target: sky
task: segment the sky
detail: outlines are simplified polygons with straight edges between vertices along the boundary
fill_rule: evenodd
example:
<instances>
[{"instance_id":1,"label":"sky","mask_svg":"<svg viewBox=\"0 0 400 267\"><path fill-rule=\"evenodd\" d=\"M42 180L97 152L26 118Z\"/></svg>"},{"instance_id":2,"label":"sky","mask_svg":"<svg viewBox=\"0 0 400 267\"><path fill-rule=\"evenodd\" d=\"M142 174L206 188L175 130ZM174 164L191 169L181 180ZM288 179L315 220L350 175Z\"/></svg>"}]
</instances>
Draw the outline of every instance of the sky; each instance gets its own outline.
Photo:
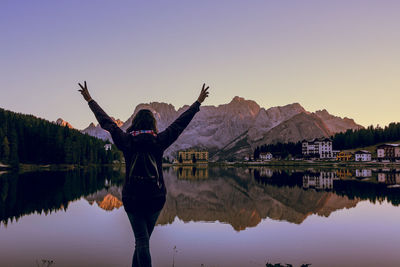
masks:
<instances>
[{"instance_id":1,"label":"sky","mask_svg":"<svg viewBox=\"0 0 400 267\"><path fill-rule=\"evenodd\" d=\"M79 129L87 127L95 118L79 93L77 83L86 80L92 97L111 115L124 121L131 116L137 104L156 101L170 103L177 108L195 101L204 82L210 86L210 96L203 105L217 105L229 103L235 95L256 101L262 107L266 108L298 102L308 111L327 109L331 114L352 118L361 125L386 125L400 120L400 1L339 0L331 1L311 0L257 1L253 0L151 1L68 0L62 1L0 0L0 108L30 114L53 121L60 117Z\"/></svg>"}]
</instances>

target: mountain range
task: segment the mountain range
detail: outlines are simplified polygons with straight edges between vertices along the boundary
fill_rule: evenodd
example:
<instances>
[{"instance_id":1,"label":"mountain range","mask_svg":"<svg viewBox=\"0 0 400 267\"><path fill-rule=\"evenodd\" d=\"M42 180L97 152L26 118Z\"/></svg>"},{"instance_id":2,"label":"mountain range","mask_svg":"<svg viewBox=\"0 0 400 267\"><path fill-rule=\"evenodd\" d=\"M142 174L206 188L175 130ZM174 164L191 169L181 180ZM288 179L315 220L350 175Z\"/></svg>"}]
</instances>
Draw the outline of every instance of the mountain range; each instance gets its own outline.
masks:
<instances>
[{"instance_id":1,"label":"mountain range","mask_svg":"<svg viewBox=\"0 0 400 267\"><path fill-rule=\"evenodd\" d=\"M281 142L295 142L307 139L332 136L336 133L345 131L349 129L358 129L363 128L352 119L332 115L325 109L314 112L310 112L304 109L299 103L295 103L266 109L258 105L255 101L236 96L229 103L216 106L201 106L200 111L194 118L187 128L172 146L166 150L164 155L171 158L175 158L177 150L192 148L203 148L209 151L211 161L235 159L241 159L245 156L251 154L255 147L260 145ZM174 106L170 104L157 102L137 105L133 115L124 122L118 119L113 120L125 131L131 124L132 120L138 111L145 108L152 110L156 118L158 130L162 131L189 107L184 106L176 110ZM104 130L98 125L92 123L81 132L106 140L112 141L109 133Z\"/></svg>"}]
</instances>

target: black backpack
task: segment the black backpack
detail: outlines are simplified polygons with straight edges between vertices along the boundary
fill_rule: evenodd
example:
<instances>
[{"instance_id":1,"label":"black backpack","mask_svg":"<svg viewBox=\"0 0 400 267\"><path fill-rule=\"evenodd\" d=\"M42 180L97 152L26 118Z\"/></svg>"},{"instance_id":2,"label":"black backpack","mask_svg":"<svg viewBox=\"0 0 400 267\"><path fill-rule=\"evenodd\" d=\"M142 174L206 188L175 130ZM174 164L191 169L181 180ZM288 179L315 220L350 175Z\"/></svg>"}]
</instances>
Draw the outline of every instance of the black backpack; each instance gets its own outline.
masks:
<instances>
[{"instance_id":1,"label":"black backpack","mask_svg":"<svg viewBox=\"0 0 400 267\"><path fill-rule=\"evenodd\" d=\"M157 166L157 163L154 156L150 153L146 152L136 152L132 158L132 164L129 173L129 177L130 183L144 184L157 185L157 187L161 188L160 177Z\"/></svg>"}]
</instances>

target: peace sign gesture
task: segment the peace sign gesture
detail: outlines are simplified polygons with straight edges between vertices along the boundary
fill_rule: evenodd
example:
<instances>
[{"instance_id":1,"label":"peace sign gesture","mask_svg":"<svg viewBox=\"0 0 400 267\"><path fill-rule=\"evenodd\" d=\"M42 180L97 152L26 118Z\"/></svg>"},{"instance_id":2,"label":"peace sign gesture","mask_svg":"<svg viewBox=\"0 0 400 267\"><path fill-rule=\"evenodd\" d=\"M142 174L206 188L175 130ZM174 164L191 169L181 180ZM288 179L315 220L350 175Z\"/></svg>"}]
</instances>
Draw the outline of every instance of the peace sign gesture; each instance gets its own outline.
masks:
<instances>
[{"instance_id":1,"label":"peace sign gesture","mask_svg":"<svg viewBox=\"0 0 400 267\"><path fill-rule=\"evenodd\" d=\"M199 96L197 101L201 103L205 100L206 97L208 97L209 93L208 91L209 87L210 86L204 87L206 86L205 83L204 83L202 87L201 92Z\"/></svg>"},{"instance_id":2,"label":"peace sign gesture","mask_svg":"<svg viewBox=\"0 0 400 267\"><path fill-rule=\"evenodd\" d=\"M82 95L84 99L88 102L92 99L87 88L86 80L85 82L84 80L84 85L83 87L81 83L78 83L79 87L82 89L78 90Z\"/></svg>"}]
</instances>

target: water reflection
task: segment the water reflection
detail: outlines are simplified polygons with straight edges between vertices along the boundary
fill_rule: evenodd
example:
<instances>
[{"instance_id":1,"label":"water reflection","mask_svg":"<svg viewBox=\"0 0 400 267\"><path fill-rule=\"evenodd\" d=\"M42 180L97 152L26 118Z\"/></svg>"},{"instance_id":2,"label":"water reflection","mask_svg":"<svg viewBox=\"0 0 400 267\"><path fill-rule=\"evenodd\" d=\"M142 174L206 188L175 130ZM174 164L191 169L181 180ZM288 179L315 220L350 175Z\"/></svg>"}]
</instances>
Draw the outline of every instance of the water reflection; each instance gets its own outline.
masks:
<instances>
[{"instance_id":1,"label":"water reflection","mask_svg":"<svg viewBox=\"0 0 400 267\"><path fill-rule=\"evenodd\" d=\"M177 167L173 167L176 172L178 179L206 179L209 177L208 170L208 166L206 165L201 165L197 166L189 166Z\"/></svg>"},{"instance_id":2,"label":"water reflection","mask_svg":"<svg viewBox=\"0 0 400 267\"><path fill-rule=\"evenodd\" d=\"M303 176L303 188L307 188L305 189L312 188L325 190L328 189L333 189L333 181L335 180L339 180L339 179L335 172L321 171L319 172L306 172Z\"/></svg>"},{"instance_id":3,"label":"water reflection","mask_svg":"<svg viewBox=\"0 0 400 267\"><path fill-rule=\"evenodd\" d=\"M66 210L70 202L79 199L83 196L89 195L98 192L106 187L107 181L119 186L122 184L123 180L122 174L109 168L92 168L94 169L63 172L51 172L47 171L39 172L33 172L20 174L14 173L6 173L0 176L0 221L6 225L11 221L16 221L22 216L34 213L47 214L60 210Z\"/></svg>"},{"instance_id":4,"label":"water reflection","mask_svg":"<svg viewBox=\"0 0 400 267\"><path fill-rule=\"evenodd\" d=\"M273 175L263 176L259 170L255 169L254 174L255 179L263 183L280 186L286 185L293 186L301 186L305 189L311 189L328 191L340 196L345 196L350 199L369 200L373 203L377 201L381 202L386 200L393 205L398 206L400 202L400 191L395 188L400 187L400 169L377 168L347 169L319 169L291 170L277 170L273 171Z\"/></svg>"},{"instance_id":5,"label":"water reflection","mask_svg":"<svg viewBox=\"0 0 400 267\"><path fill-rule=\"evenodd\" d=\"M386 201L397 206L400 202L399 188L400 184L400 169L317 169L313 168L301 169L255 168L203 168L187 167L185 168L164 168L164 175L168 190L166 204L159 218L158 224L163 225L170 224L177 218L185 222L195 221L212 222L218 221L229 224L237 231L258 225L263 219L268 218L300 224L309 216L313 214L327 217L336 210L355 207L361 200L368 200L372 203ZM0 176L0 220L6 224L23 216L34 212L47 214L59 210L66 210L70 202L84 197L91 205L95 204L106 211L122 208L121 189L124 173L107 168L97 169L63 172L37 172L21 174L6 173Z\"/></svg>"}]
</instances>

